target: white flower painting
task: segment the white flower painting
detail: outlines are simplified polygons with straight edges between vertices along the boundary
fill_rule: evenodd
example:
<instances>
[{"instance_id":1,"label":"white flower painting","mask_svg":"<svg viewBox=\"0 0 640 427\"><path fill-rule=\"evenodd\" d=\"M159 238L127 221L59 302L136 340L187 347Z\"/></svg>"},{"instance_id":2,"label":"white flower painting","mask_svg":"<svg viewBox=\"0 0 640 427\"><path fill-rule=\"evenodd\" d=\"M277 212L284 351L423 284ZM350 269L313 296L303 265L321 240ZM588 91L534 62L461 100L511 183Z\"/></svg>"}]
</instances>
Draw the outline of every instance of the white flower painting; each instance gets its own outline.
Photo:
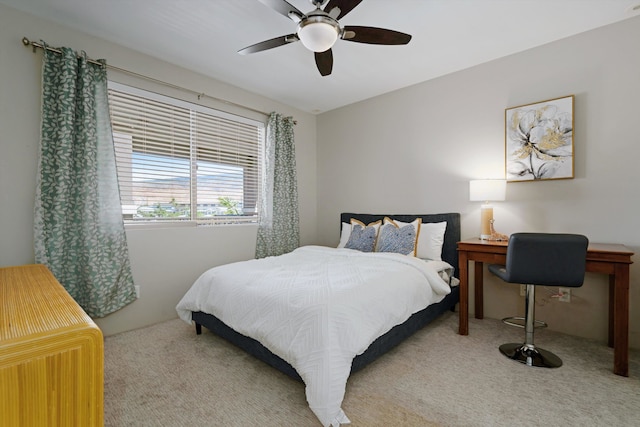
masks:
<instances>
[{"instance_id":1,"label":"white flower painting","mask_svg":"<svg viewBox=\"0 0 640 427\"><path fill-rule=\"evenodd\" d=\"M573 121L574 95L569 96L511 108L505 109L505 125L506 175L507 181L523 181L574 178Z\"/></svg>"}]
</instances>

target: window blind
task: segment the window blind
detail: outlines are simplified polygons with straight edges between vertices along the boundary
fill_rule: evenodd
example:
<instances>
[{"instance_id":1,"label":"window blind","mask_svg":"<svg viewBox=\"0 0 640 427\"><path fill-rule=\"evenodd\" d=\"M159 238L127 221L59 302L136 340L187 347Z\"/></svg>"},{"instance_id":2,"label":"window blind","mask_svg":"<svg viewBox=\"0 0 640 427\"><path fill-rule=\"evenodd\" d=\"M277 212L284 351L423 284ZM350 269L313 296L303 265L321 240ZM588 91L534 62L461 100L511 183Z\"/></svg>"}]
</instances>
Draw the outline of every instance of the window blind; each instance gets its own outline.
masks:
<instances>
[{"instance_id":1,"label":"window blind","mask_svg":"<svg viewBox=\"0 0 640 427\"><path fill-rule=\"evenodd\" d=\"M194 221L199 224L227 224L257 221L257 208L261 182L264 124L259 122L149 92L109 83L109 101L124 219L126 223L153 222Z\"/></svg>"}]
</instances>

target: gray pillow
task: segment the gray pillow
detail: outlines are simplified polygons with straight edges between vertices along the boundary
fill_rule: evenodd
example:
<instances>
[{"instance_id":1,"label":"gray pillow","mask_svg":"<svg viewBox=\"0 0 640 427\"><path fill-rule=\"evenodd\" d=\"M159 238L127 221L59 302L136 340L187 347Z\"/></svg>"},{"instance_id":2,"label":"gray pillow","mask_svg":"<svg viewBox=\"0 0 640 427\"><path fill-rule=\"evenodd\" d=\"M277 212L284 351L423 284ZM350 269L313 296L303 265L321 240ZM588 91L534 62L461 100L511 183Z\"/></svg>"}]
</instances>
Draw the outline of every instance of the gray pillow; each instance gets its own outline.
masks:
<instances>
[{"instance_id":1,"label":"gray pillow","mask_svg":"<svg viewBox=\"0 0 640 427\"><path fill-rule=\"evenodd\" d=\"M415 226L406 226L399 228L391 224L387 224L382 226L380 233L377 251L380 252L388 252L399 253L405 255L411 254L414 250L416 238Z\"/></svg>"},{"instance_id":2,"label":"gray pillow","mask_svg":"<svg viewBox=\"0 0 640 427\"><path fill-rule=\"evenodd\" d=\"M371 226L363 227L358 224L354 224L350 235L345 247L346 248L358 250L364 252L373 252L377 233L376 227Z\"/></svg>"}]
</instances>

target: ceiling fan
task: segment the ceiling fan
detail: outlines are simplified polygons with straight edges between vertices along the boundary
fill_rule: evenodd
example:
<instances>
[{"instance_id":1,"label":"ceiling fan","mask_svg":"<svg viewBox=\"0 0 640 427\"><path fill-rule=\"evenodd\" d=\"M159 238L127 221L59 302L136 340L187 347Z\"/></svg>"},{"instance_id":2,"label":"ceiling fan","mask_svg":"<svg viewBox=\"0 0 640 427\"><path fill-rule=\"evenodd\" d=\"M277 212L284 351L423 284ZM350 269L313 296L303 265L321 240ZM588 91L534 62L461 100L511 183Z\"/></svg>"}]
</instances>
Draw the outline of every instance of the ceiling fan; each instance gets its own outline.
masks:
<instances>
[{"instance_id":1,"label":"ceiling fan","mask_svg":"<svg viewBox=\"0 0 640 427\"><path fill-rule=\"evenodd\" d=\"M330 0L324 9L320 8L327 0L309 0L317 8L306 15L284 0L258 0L262 3L289 18L298 25L296 33L278 37L249 46L238 51L241 54L250 54L301 41L306 48L314 52L317 67L322 77L331 74L333 63L332 47L338 39L354 42L384 45L401 45L409 43L411 35L387 29L363 26L347 26L341 27L338 21L356 7L363 0Z\"/></svg>"}]
</instances>

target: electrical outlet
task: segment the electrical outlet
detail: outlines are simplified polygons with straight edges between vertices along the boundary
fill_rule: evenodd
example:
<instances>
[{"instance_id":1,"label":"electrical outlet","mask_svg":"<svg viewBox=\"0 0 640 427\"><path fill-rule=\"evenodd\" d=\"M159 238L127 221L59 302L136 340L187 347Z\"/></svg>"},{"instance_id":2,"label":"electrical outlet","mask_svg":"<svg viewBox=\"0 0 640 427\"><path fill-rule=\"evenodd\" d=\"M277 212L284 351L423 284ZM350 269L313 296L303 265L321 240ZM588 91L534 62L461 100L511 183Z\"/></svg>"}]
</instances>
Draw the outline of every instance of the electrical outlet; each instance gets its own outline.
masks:
<instances>
[{"instance_id":1,"label":"electrical outlet","mask_svg":"<svg viewBox=\"0 0 640 427\"><path fill-rule=\"evenodd\" d=\"M566 288L560 287L559 289L559 293L561 296L557 299L561 302L570 302L571 300L571 292L570 288Z\"/></svg>"},{"instance_id":2,"label":"electrical outlet","mask_svg":"<svg viewBox=\"0 0 640 427\"><path fill-rule=\"evenodd\" d=\"M136 298L140 298L140 286L138 285L133 286L135 287Z\"/></svg>"},{"instance_id":3,"label":"electrical outlet","mask_svg":"<svg viewBox=\"0 0 640 427\"><path fill-rule=\"evenodd\" d=\"M526 285L522 284L520 286L520 296L526 296Z\"/></svg>"}]
</instances>

